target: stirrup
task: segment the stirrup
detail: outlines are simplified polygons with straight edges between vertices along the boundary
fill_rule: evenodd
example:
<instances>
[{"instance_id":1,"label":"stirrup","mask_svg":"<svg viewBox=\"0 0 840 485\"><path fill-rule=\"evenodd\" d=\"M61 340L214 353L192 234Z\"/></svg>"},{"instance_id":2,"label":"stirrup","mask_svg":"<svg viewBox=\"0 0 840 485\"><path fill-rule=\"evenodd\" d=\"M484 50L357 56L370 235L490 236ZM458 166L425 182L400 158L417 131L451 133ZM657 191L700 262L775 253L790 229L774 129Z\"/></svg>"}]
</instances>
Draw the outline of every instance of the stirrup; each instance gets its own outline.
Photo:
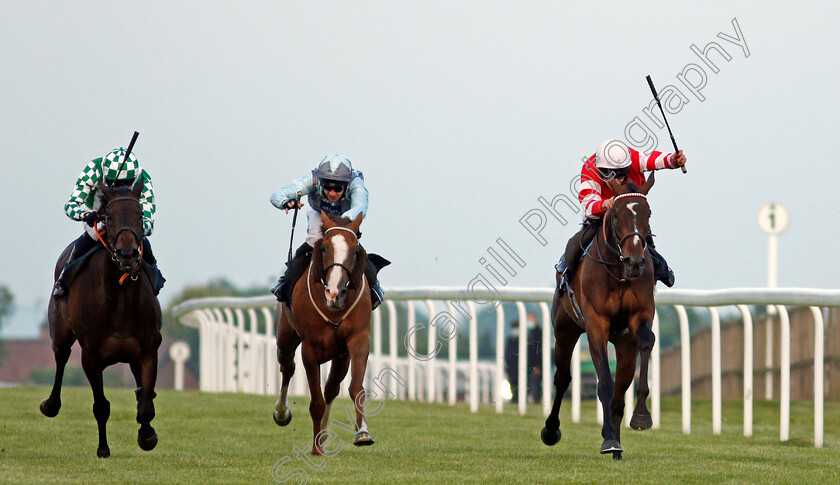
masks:
<instances>
[{"instance_id":1,"label":"stirrup","mask_svg":"<svg viewBox=\"0 0 840 485\"><path fill-rule=\"evenodd\" d=\"M55 299L60 299L64 298L67 294L66 290L59 279L55 282L51 296Z\"/></svg>"}]
</instances>

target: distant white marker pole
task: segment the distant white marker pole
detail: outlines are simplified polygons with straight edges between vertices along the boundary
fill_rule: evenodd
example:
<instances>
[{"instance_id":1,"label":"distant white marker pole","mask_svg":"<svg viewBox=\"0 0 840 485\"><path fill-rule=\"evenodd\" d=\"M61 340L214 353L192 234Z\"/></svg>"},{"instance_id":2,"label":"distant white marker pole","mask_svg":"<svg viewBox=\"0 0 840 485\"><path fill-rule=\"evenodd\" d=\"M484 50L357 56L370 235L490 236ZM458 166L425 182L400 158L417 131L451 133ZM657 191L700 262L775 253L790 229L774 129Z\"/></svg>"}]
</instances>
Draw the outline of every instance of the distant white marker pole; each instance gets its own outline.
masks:
<instances>
[{"instance_id":1,"label":"distant white marker pole","mask_svg":"<svg viewBox=\"0 0 840 485\"><path fill-rule=\"evenodd\" d=\"M184 365L186 361L190 356L190 350L188 344L182 341L176 341L169 347L169 355L174 363L174 389L178 391L182 391L184 387Z\"/></svg>"},{"instance_id":2,"label":"distant white marker pole","mask_svg":"<svg viewBox=\"0 0 840 485\"><path fill-rule=\"evenodd\" d=\"M786 208L778 203L770 202L760 208L757 215L757 221L761 230L768 234L768 288L776 288L778 283L778 244L777 239L778 235L787 229L789 222L789 214ZM773 364L773 328L771 315L776 315L776 310L774 306L767 306L766 333L766 355L765 364L767 369L765 376L765 399L773 399L773 377L771 368Z\"/></svg>"}]
</instances>

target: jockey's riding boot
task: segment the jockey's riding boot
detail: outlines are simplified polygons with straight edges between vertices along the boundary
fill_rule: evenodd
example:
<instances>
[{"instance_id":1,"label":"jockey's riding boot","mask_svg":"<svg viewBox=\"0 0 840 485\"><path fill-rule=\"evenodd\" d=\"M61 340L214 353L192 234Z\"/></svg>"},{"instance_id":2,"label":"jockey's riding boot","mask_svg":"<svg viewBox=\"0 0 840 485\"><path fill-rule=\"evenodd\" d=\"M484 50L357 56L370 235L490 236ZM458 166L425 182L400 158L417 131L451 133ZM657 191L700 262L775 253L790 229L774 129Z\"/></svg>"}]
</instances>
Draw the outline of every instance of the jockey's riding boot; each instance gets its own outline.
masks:
<instances>
[{"instance_id":1,"label":"jockey's riding boot","mask_svg":"<svg viewBox=\"0 0 840 485\"><path fill-rule=\"evenodd\" d=\"M279 279L277 283L271 290L279 302L288 302L291 296L291 290L294 288L289 288L289 281L293 286L304 272L311 256L313 248L308 243L304 242L295 252L294 258L286 264L287 267L284 273Z\"/></svg>"},{"instance_id":2,"label":"jockey's riding boot","mask_svg":"<svg viewBox=\"0 0 840 485\"><path fill-rule=\"evenodd\" d=\"M75 254L75 246L71 251L54 285L52 296L55 299L60 299L65 297L67 293L67 289L65 288L64 277L66 270L70 263L74 260Z\"/></svg>"},{"instance_id":3,"label":"jockey's riding boot","mask_svg":"<svg viewBox=\"0 0 840 485\"><path fill-rule=\"evenodd\" d=\"M155 296L157 296L163 287L166 280L159 269L150 244L147 238L144 237L142 241L143 247L143 260L154 268L154 272L153 291Z\"/></svg>"},{"instance_id":4,"label":"jockey's riding boot","mask_svg":"<svg viewBox=\"0 0 840 485\"><path fill-rule=\"evenodd\" d=\"M378 280L373 283L370 287L370 293L372 305L372 310L376 309L382 302L384 298L384 293L380 284Z\"/></svg>"},{"instance_id":5,"label":"jockey's riding boot","mask_svg":"<svg viewBox=\"0 0 840 485\"><path fill-rule=\"evenodd\" d=\"M282 302L285 301L284 294L284 288L286 281L286 274L282 274L277 283L272 287L271 292L276 296L277 300Z\"/></svg>"},{"instance_id":6,"label":"jockey's riding boot","mask_svg":"<svg viewBox=\"0 0 840 485\"><path fill-rule=\"evenodd\" d=\"M672 270L668 267L667 263L655 248L649 247L649 249L653 258L654 270L654 279L660 281L668 287L672 287L675 283L675 276Z\"/></svg>"},{"instance_id":7,"label":"jockey's riding boot","mask_svg":"<svg viewBox=\"0 0 840 485\"><path fill-rule=\"evenodd\" d=\"M558 264L555 265L555 268L558 273L564 278L566 278L568 269L568 266L565 259L565 255L563 255L560 260Z\"/></svg>"}]
</instances>

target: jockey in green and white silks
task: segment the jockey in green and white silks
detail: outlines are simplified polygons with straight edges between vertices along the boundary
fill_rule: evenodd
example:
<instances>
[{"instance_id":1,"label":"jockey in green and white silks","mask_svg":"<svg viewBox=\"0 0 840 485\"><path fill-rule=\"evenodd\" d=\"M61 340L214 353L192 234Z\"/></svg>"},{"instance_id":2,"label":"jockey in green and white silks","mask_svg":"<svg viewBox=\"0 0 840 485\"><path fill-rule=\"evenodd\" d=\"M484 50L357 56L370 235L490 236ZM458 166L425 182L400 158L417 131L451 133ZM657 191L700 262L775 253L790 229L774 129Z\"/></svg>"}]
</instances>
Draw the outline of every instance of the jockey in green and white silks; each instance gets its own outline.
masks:
<instances>
[{"instance_id":1,"label":"jockey in green and white silks","mask_svg":"<svg viewBox=\"0 0 840 485\"><path fill-rule=\"evenodd\" d=\"M307 196L309 204L307 211L307 231L306 242L298 248L292 261L272 291L280 301L288 302L293 286L309 262L315 242L324 237L320 212L353 220L361 213L366 218L368 205L368 191L364 184L364 177L361 172L353 169L349 158L339 154L332 154L324 158L316 169L284 186L271 195L270 200L276 208L288 210L304 206L299 201L299 196ZM376 276L378 269L389 263L380 257L369 253L368 267L365 272L370 286L373 308L377 307L382 301L382 291Z\"/></svg>"},{"instance_id":2,"label":"jockey in green and white silks","mask_svg":"<svg viewBox=\"0 0 840 485\"><path fill-rule=\"evenodd\" d=\"M113 186L132 185L139 177L143 184L140 200L144 233L142 239L144 260L156 268L156 261L147 238L153 232L155 211L154 192L151 177L140 165L133 153L125 160L126 149L116 148L103 157L92 160L86 165L76 182L75 187L64 207L66 215L73 220L82 221L85 232L76 240L67 262L55 284L52 296L59 298L66 296L67 289L63 278L68 265L94 248L100 242L96 230L104 231L104 222L100 220L102 204L102 196L98 187L103 181ZM165 281L157 270L156 280L153 285L156 295Z\"/></svg>"}]
</instances>

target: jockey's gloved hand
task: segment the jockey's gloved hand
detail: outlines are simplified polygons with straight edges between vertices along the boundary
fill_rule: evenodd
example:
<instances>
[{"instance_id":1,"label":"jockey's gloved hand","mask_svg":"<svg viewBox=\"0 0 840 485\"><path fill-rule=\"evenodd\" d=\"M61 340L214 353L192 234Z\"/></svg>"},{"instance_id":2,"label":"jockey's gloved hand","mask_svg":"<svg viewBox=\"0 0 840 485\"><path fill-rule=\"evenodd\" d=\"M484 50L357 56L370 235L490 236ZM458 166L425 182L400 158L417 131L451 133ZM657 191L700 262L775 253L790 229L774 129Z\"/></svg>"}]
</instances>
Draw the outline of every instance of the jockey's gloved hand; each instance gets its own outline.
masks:
<instances>
[{"instance_id":1,"label":"jockey's gloved hand","mask_svg":"<svg viewBox=\"0 0 840 485\"><path fill-rule=\"evenodd\" d=\"M88 226L93 227L100 218L98 211L89 211L83 216L83 220Z\"/></svg>"},{"instance_id":2,"label":"jockey's gloved hand","mask_svg":"<svg viewBox=\"0 0 840 485\"><path fill-rule=\"evenodd\" d=\"M293 199L291 199L286 201L283 205L287 214L290 209L291 209L304 207L303 206L304 204L299 200Z\"/></svg>"}]
</instances>

